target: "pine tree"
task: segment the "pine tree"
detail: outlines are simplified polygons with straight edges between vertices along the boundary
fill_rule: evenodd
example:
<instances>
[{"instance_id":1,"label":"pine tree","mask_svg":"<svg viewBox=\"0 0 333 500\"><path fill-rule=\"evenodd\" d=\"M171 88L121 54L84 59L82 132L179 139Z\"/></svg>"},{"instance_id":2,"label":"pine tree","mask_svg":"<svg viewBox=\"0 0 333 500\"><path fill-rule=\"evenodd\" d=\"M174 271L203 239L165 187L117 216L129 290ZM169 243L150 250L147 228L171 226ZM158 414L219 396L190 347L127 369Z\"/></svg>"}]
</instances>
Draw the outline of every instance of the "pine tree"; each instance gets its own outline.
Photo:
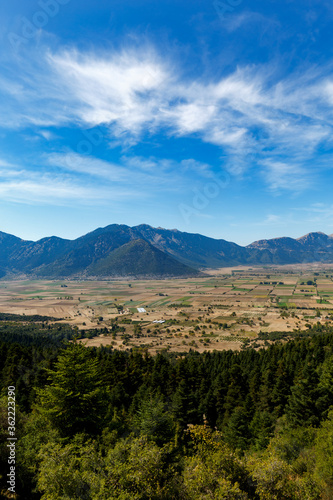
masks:
<instances>
[{"instance_id":1,"label":"pine tree","mask_svg":"<svg viewBox=\"0 0 333 500\"><path fill-rule=\"evenodd\" d=\"M150 441L154 441L156 444L161 445L169 441L172 437L172 420L171 416L167 411L165 403L162 396L158 394L156 395L149 393L140 401L139 406L133 419L133 428L139 436L146 436Z\"/></svg>"},{"instance_id":2,"label":"pine tree","mask_svg":"<svg viewBox=\"0 0 333 500\"><path fill-rule=\"evenodd\" d=\"M290 425L294 427L301 426L316 426L319 422L319 413L317 408L318 400L318 376L312 365L306 364L303 370L302 376L291 389L291 393L286 408L286 414Z\"/></svg>"},{"instance_id":3,"label":"pine tree","mask_svg":"<svg viewBox=\"0 0 333 500\"><path fill-rule=\"evenodd\" d=\"M179 423L180 427L183 428L188 424L192 423L193 425L199 421L199 417L197 407L194 400L193 394L189 390L185 381L186 380L182 380L179 385L172 399L172 412L175 422Z\"/></svg>"},{"instance_id":4,"label":"pine tree","mask_svg":"<svg viewBox=\"0 0 333 500\"><path fill-rule=\"evenodd\" d=\"M97 359L91 357L89 350L82 343L74 342L69 345L59 357L54 370L49 370L49 385L42 389L37 390L38 398L38 404L37 409L48 416L53 425L65 436L81 432L94 433L98 430L103 419L105 394L101 384L101 378Z\"/></svg>"},{"instance_id":5,"label":"pine tree","mask_svg":"<svg viewBox=\"0 0 333 500\"><path fill-rule=\"evenodd\" d=\"M234 409L231 415L226 426L223 430L223 435L227 443L231 446L236 449L246 449L248 445L250 440L250 436L249 423L248 413L244 407L239 406Z\"/></svg>"},{"instance_id":6,"label":"pine tree","mask_svg":"<svg viewBox=\"0 0 333 500\"><path fill-rule=\"evenodd\" d=\"M329 409L333 404L333 357L331 356L325 360L320 369L320 378L318 386L319 394L318 403L317 403L319 410L320 408L321 417L324 418L326 417Z\"/></svg>"}]
</instances>

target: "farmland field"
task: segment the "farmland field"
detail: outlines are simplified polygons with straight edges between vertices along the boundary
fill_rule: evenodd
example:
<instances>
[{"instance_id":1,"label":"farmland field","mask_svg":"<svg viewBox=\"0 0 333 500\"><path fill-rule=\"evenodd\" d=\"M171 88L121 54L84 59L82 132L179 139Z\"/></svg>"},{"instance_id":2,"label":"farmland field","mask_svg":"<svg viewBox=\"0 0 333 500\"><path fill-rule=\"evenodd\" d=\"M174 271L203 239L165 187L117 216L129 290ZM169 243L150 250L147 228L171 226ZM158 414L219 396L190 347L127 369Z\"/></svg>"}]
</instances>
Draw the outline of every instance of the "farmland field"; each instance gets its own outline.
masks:
<instances>
[{"instance_id":1,"label":"farmland field","mask_svg":"<svg viewBox=\"0 0 333 500\"><path fill-rule=\"evenodd\" d=\"M120 349L144 348L153 353L163 350L186 352L191 349L196 351L232 349L239 350L250 343L257 348L268 344L270 340L263 340L263 333L268 339L271 332L291 332L305 330L317 323L325 324L333 322L333 270L320 265L312 265L253 268L232 268L207 271L206 276L195 280L191 279L90 281L0 281L0 313L49 316L82 329L96 329L96 336L85 341L89 346L110 345ZM110 327L116 323L121 327L120 332L112 333ZM143 308L145 312L138 312L138 308Z\"/></svg>"}]
</instances>

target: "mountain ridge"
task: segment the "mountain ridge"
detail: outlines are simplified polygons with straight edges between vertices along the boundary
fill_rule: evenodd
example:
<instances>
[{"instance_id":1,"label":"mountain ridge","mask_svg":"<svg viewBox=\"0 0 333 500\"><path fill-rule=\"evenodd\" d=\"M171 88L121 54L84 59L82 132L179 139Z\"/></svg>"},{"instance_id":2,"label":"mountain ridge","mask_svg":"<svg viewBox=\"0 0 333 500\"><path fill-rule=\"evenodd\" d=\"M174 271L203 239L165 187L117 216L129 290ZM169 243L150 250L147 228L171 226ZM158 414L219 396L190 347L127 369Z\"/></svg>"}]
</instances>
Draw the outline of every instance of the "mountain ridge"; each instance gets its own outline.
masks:
<instances>
[{"instance_id":1,"label":"mountain ridge","mask_svg":"<svg viewBox=\"0 0 333 500\"><path fill-rule=\"evenodd\" d=\"M155 228L146 224L131 227L123 224L111 224L105 227L100 227L84 235L72 240L51 236L35 241L26 240L0 231L0 278L20 276L22 275L37 278L95 278L136 276L141 277L178 277L200 275L203 269L243 265L290 264L317 262L333 262L333 236L320 232L312 232L298 238L282 237L258 240L246 246L241 246L223 239L212 238L196 233L183 232L176 229Z\"/></svg>"}]
</instances>

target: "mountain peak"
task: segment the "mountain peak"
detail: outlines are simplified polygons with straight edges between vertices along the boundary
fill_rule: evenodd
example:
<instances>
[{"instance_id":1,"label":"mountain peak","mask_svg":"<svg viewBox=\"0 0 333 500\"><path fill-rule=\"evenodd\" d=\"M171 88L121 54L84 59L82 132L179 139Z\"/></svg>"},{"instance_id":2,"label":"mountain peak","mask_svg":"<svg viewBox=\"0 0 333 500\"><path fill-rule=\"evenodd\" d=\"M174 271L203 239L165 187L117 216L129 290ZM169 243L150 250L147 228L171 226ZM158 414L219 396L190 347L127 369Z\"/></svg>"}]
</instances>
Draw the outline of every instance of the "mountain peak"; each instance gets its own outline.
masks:
<instances>
[{"instance_id":1,"label":"mountain peak","mask_svg":"<svg viewBox=\"0 0 333 500\"><path fill-rule=\"evenodd\" d=\"M329 236L322 232L311 232L299 238L297 238L297 241L302 244L311 245L325 245L328 241L330 239Z\"/></svg>"},{"instance_id":2,"label":"mountain peak","mask_svg":"<svg viewBox=\"0 0 333 500\"><path fill-rule=\"evenodd\" d=\"M103 228L99 228L74 240L67 240L53 236L42 239L36 242L26 241L6 233L0 232L0 268L8 275L22 275L53 278L68 277L88 277L123 276L127 274L133 276L174 276L179 277L198 273L198 269L227 267L241 265L286 264L319 262L333 262L333 237L320 232L313 232L299 238L281 237L268 240L259 240L245 247L220 239L211 238L198 234L184 232L174 229L155 228L147 224L132 227L122 224L112 224Z\"/></svg>"},{"instance_id":3,"label":"mountain peak","mask_svg":"<svg viewBox=\"0 0 333 500\"><path fill-rule=\"evenodd\" d=\"M297 240L300 240L306 238L314 238L323 237L328 237L325 233L318 231L316 232L310 232L305 235L301 237L297 238Z\"/></svg>"}]
</instances>

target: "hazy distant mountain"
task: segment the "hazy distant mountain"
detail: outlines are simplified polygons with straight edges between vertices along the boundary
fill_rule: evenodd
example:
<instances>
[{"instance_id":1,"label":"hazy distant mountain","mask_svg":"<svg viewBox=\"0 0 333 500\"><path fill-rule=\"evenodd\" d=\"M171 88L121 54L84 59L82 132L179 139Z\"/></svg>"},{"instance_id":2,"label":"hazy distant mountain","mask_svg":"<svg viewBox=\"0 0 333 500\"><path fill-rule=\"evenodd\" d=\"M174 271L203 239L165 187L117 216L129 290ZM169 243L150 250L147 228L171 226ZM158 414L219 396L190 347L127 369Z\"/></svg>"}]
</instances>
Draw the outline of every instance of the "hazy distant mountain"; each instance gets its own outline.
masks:
<instances>
[{"instance_id":1,"label":"hazy distant mountain","mask_svg":"<svg viewBox=\"0 0 333 500\"><path fill-rule=\"evenodd\" d=\"M106 227L97 229L75 240L68 240L55 237L44 238L36 242L26 241L0 231L0 277L12 277L25 275L35 277L59 278L64 277L114 277L118 276L145 277L189 276L197 274L200 269L241 265L282 264L309 262L333 262L333 235L329 236L319 232L311 233L296 240L288 237L257 241L245 247L220 239L215 239L196 234L142 225L134 227L114 224Z\"/></svg>"},{"instance_id":2,"label":"hazy distant mountain","mask_svg":"<svg viewBox=\"0 0 333 500\"><path fill-rule=\"evenodd\" d=\"M312 232L298 239L286 238L278 238L267 240L263 240L257 241L247 246L246 248L259 250L261 251L268 250L272 256L273 262L279 264L317 262L333 262L333 235L328 236L320 232Z\"/></svg>"},{"instance_id":3,"label":"hazy distant mountain","mask_svg":"<svg viewBox=\"0 0 333 500\"><path fill-rule=\"evenodd\" d=\"M132 229L140 232L141 237L145 239L158 248L172 256L185 264L199 268L209 267L213 268L238 265L253 264L281 264L323 261L328 262L333 260L333 235L328 236L323 233L311 233L298 239L286 238L288 237L257 241L245 247L220 239L219 240L195 234L160 228L153 228L147 225L141 225Z\"/></svg>"},{"instance_id":4,"label":"hazy distant mountain","mask_svg":"<svg viewBox=\"0 0 333 500\"><path fill-rule=\"evenodd\" d=\"M212 267L210 268L242 264L249 259L251 253L245 248L233 243L220 239L219 240L211 238L198 234L193 234L179 231L175 229L171 230L160 228L153 228L147 225L141 225L133 228L140 233L141 237L162 251L167 253L185 264L199 268Z\"/></svg>"}]
</instances>

